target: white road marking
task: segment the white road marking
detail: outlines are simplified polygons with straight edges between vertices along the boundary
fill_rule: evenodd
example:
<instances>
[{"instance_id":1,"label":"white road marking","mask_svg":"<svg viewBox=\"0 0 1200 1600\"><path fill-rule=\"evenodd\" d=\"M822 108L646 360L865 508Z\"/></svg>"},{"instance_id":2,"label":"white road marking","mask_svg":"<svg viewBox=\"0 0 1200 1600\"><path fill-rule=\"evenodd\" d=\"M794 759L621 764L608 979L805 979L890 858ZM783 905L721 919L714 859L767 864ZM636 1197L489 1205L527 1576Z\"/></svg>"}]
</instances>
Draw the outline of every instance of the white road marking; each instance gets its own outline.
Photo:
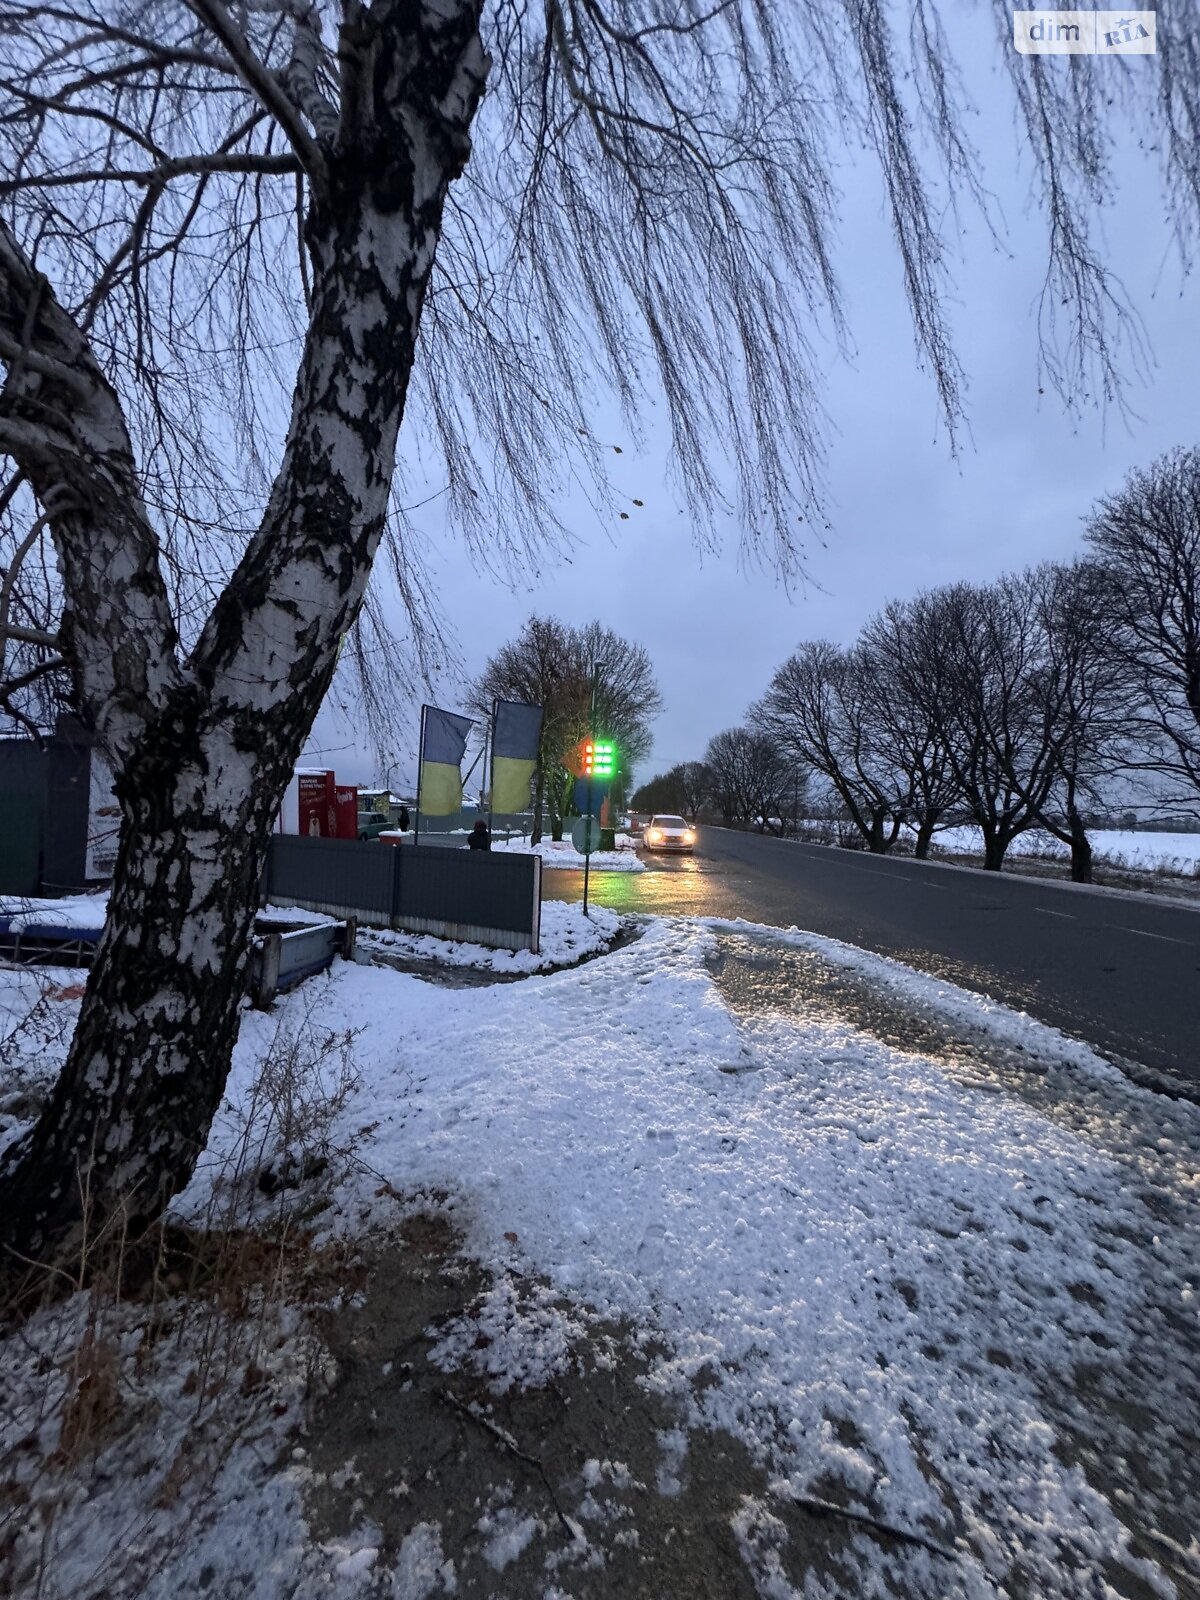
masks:
<instances>
[{"instance_id":1,"label":"white road marking","mask_svg":"<svg viewBox=\"0 0 1200 1600\"><path fill-rule=\"evenodd\" d=\"M1070 920L1076 920L1075 915L1040 907L1034 907L1033 909L1040 913L1054 916Z\"/></svg>"},{"instance_id":2,"label":"white road marking","mask_svg":"<svg viewBox=\"0 0 1200 1600\"><path fill-rule=\"evenodd\" d=\"M1135 934L1160 940L1166 942L1170 942L1182 945L1186 947L1190 945L1191 941L1181 939L1135 928L1125 928L1118 925L1105 925L1109 927L1122 932Z\"/></svg>"}]
</instances>

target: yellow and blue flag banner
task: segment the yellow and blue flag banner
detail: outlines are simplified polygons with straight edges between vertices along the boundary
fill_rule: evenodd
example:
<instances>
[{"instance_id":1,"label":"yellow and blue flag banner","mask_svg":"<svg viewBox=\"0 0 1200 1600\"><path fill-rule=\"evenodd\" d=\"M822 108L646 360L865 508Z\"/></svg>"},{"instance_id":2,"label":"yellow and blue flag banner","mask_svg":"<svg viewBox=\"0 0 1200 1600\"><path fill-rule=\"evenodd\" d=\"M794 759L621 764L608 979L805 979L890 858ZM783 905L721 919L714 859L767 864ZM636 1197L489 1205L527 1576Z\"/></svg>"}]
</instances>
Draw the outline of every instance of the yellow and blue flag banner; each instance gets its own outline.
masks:
<instances>
[{"instance_id":1,"label":"yellow and blue flag banner","mask_svg":"<svg viewBox=\"0 0 1200 1600\"><path fill-rule=\"evenodd\" d=\"M531 781L536 768L543 713L543 707L497 699L493 708L491 813L511 814L526 811L531 801Z\"/></svg>"},{"instance_id":2,"label":"yellow and blue flag banner","mask_svg":"<svg viewBox=\"0 0 1200 1600\"><path fill-rule=\"evenodd\" d=\"M423 709L419 777L419 806L422 813L431 816L447 816L457 813L462 807L461 765L472 719L426 705Z\"/></svg>"}]
</instances>

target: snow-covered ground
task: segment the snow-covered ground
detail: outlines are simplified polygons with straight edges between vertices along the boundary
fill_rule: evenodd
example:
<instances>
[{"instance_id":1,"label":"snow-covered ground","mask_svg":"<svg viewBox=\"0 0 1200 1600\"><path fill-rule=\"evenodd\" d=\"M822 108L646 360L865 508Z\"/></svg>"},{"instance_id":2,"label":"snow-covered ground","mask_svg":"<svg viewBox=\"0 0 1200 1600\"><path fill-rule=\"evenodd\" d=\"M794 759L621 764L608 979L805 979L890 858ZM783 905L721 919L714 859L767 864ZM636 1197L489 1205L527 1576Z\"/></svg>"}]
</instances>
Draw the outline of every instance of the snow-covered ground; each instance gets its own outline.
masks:
<instances>
[{"instance_id":1,"label":"snow-covered ground","mask_svg":"<svg viewBox=\"0 0 1200 1600\"><path fill-rule=\"evenodd\" d=\"M0 896L0 920L6 921L10 929L29 925L70 928L94 929L103 927L107 911L108 891L104 889L93 893L73 895L59 899Z\"/></svg>"},{"instance_id":2,"label":"snow-covered ground","mask_svg":"<svg viewBox=\"0 0 1200 1600\"><path fill-rule=\"evenodd\" d=\"M1156 1543L1175 1511L1198 1405L1200 1110L1132 1086L1084 1046L953 986L811 935L654 919L635 944L574 969L509 985L453 991L390 970L340 963L265 1013L246 1012L227 1095L180 1214L204 1217L264 1104L256 1083L283 1030L348 1035L358 1089L346 1091L329 1137L355 1153L320 1224L330 1241L395 1221L398 1195L437 1194L495 1280L474 1315L443 1331L440 1360L479 1371L496 1393L552 1378L596 1313L631 1326L650 1363L647 1387L679 1408L681 1431L663 1438L659 1492L675 1493L700 1429L719 1426L744 1442L771 1488L742 1505L734 1532L763 1600L1034 1597L1179 1596L1162 1563L1200 1573L1197 1526ZM277 1449L297 1378L279 1346L280 1415L235 1438L190 1531L186 1483L164 1498L159 1486L174 1443L172 1406L193 1356L185 1344L179 1371L163 1379L162 1449L131 1474L128 1442L115 1441L96 1463L58 1470L83 1486L59 1508L52 1535L72 1552L70 1573L98 1570L115 1544L175 1546L144 1594L237 1593L253 1600L368 1595L421 1600L455 1591L437 1526L389 1557L366 1524L349 1547L315 1544L303 1523L304 1453L282 1462ZM899 1048L787 990L751 1013L733 1008L716 976L722 959L771 960L772 952L826 965L945 1026L946 1049ZM833 1502L926 1539L937 1551L854 1535L843 1576L796 1576L777 1508L804 1495ZM1128 1452L1146 1460L1135 1519L1148 1537L1133 1546L1128 1503L1083 1475L1069 1421L1087 1404L1083 1387L1142 1405ZM2 1448L32 1482L59 1442L56 1419L25 1414L43 1357L37 1328L7 1346ZM568 1551L553 1519L508 1530L543 1579L523 1595L561 1600L604 1549L582 1537ZM29 1008L31 975L3 973L0 982L10 1016ZM53 1070L53 1042L24 1058L26 1076ZM31 1516L16 1545L28 1560L44 1521ZM48 1011L68 1018L76 1001L65 986ZM1113 1483L1131 1483L1137 1466L1115 1458ZM378 1382L405 1382L387 1363ZM554 1293L518 1293L533 1280Z\"/></svg>"},{"instance_id":3,"label":"snow-covered ground","mask_svg":"<svg viewBox=\"0 0 1200 1600\"><path fill-rule=\"evenodd\" d=\"M576 850L570 839L556 841L544 839L535 846L530 844L526 838L516 838L493 843L492 850L541 855L544 867L583 870L586 858ZM645 870L645 864L636 852L635 842L628 835L616 835L617 849L613 851L594 851L591 856L591 871L614 871L637 872Z\"/></svg>"},{"instance_id":4,"label":"snow-covered ground","mask_svg":"<svg viewBox=\"0 0 1200 1600\"><path fill-rule=\"evenodd\" d=\"M1175 872L1188 875L1200 872L1200 834L1113 830L1095 830L1089 834L1095 858L1116 866L1146 871ZM1069 860L1070 848L1043 830L1031 830L1018 836L1009 847L1009 854L1047 856ZM934 835L937 847L957 852L982 854L982 838L977 827L970 825L943 830Z\"/></svg>"}]
</instances>

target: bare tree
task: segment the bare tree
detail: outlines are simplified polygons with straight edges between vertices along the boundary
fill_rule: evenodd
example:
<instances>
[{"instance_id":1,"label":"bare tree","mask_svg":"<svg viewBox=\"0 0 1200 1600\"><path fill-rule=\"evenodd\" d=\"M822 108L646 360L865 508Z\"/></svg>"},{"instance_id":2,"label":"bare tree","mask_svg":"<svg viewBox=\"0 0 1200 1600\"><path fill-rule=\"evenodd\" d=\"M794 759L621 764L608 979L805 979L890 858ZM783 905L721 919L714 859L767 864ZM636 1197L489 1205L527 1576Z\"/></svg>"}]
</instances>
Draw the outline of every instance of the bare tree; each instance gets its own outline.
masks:
<instances>
[{"instance_id":1,"label":"bare tree","mask_svg":"<svg viewBox=\"0 0 1200 1600\"><path fill-rule=\"evenodd\" d=\"M784 829L784 818L790 815L794 796L806 783L807 771L803 763L781 751L770 738L751 730L745 749L744 773L746 807L749 818L763 831L781 835Z\"/></svg>"},{"instance_id":2,"label":"bare tree","mask_svg":"<svg viewBox=\"0 0 1200 1600\"><path fill-rule=\"evenodd\" d=\"M859 643L871 670L874 691L868 703L871 742L888 767L905 778L904 816L916 829L914 852L917 859L926 859L935 830L944 825L962 796L949 755L942 716L927 698L913 692L909 656L910 606L904 602L891 602L865 626Z\"/></svg>"},{"instance_id":3,"label":"bare tree","mask_svg":"<svg viewBox=\"0 0 1200 1600\"><path fill-rule=\"evenodd\" d=\"M631 802L635 809L652 812L677 812L694 822L700 809L710 797L712 790L712 775L705 762L694 761L677 764L664 774L655 775L635 791Z\"/></svg>"},{"instance_id":4,"label":"bare tree","mask_svg":"<svg viewBox=\"0 0 1200 1600\"><path fill-rule=\"evenodd\" d=\"M724 824L729 827L736 821L745 820L748 814L747 787L745 767L745 745L749 736L746 729L727 729L712 737L706 749L704 761L711 776L710 797L720 813Z\"/></svg>"},{"instance_id":5,"label":"bare tree","mask_svg":"<svg viewBox=\"0 0 1200 1600\"><path fill-rule=\"evenodd\" d=\"M1100 501L1089 522L1087 538L1111 574L1105 607L1097 613L1102 635L1126 674L1139 749L1126 764L1158 781L1158 801L1170 800L1200 814L1200 449L1178 449L1130 475L1122 490Z\"/></svg>"},{"instance_id":6,"label":"bare tree","mask_svg":"<svg viewBox=\"0 0 1200 1600\"><path fill-rule=\"evenodd\" d=\"M704 764L709 774L709 791L727 826L736 821L754 822L763 829L779 833L795 788L803 786L805 775L795 759L782 751L772 739L754 728L739 727L717 734L707 746Z\"/></svg>"},{"instance_id":7,"label":"bare tree","mask_svg":"<svg viewBox=\"0 0 1200 1600\"><path fill-rule=\"evenodd\" d=\"M777 671L766 694L751 711L753 725L776 748L826 779L870 851L885 854L894 843L909 806L908 775L874 739L872 728L882 684L870 653L860 648L845 650L824 640L805 643Z\"/></svg>"},{"instance_id":8,"label":"bare tree","mask_svg":"<svg viewBox=\"0 0 1200 1600\"><path fill-rule=\"evenodd\" d=\"M44 516L59 568L56 624L21 642L15 605L8 637L44 652L36 668L69 674L72 700L114 770L124 829L106 929L63 1077L34 1132L11 1151L0 1176L0 1238L13 1250L44 1253L78 1229L84 1192L94 1222L151 1220L189 1175L225 1083L270 819L357 617L378 548L393 534L398 590L419 597L417 542L394 494L423 460L441 460L448 508L484 560L534 558L555 533L554 494L570 470L605 504L604 451L592 420L598 393L633 411L650 390L664 395L680 474L702 532L725 507L712 438L728 446L746 539L793 573L821 435L806 332L815 314L839 315L826 235L832 199L825 144L858 127L880 157L919 348L953 422L959 383L942 313L944 197L924 182L902 84L932 131L951 189L976 188L935 9L920 0L906 61L881 0L848 3L844 40L795 51L792 35L813 23L807 7L756 0L546 0L261 0L7 0L0 21L0 438L16 560ZM1086 204L1102 185L1104 82L1023 58L1014 67L1052 218L1050 305L1065 299L1077 315L1074 344L1111 377L1110 283L1086 236ZM1159 111L1184 228L1199 198L1195 42L1163 16ZM397 461L399 424L407 408L419 430Z\"/></svg>"},{"instance_id":9,"label":"bare tree","mask_svg":"<svg viewBox=\"0 0 1200 1600\"><path fill-rule=\"evenodd\" d=\"M507 643L490 659L472 691L471 706L483 718L490 716L494 699L511 699L543 707L543 719L535 772L533 842L541 840L547 786L570 740L580 698L588 692L584 681L572 682L568 675L569 650L566 629L557 619L530 617L517 639Z\"/></svg>"},{"instance_id":10,"label":"bare tree","mask_svg":"<svg viewBox=\"0 0 1200 1600\"><path fill-rule=\"evenodd\" d=\"M677 765L670 774L677 781L682 803L683 814L694 822L699 811L710 796L712 780L710 771L704 761L690 761Z\"/></svg>"},{"instance_id":11,"label":"bare tree","mask_svg":"<svg viewBox=\"0 0 1200 1600\"><path fill-rule=\"evenodd\" d=\"M1052 777L1037 813L1041 825L1071 848L1071 877L1076 883L1092 881L1092 851L1083 815L1084 802L1099 803L1106 783L1127 766L1138 733L1131 715L1127 673L1097 619L1112 614L1112 575L1095 563L1082 561L1066 566L1046 564L1027 574L1020 591L1030 599L1041 638L1040 659L1031 671L1031 690L1042 719Z\"/></svg>"},{"instance_id":12,"label":"bare tree","mask_svg":"<svg viewBox=\"0 0 1200 1600\"><path fill-rule=\"evenodd\" d=\"M635 810L651 813L676 813L685 814L686 800L683 788L679 780L679 766L665 773L655 775L639 786L632 796L631 803Z\"/></svg>"},{"instance_id":13,"label":"bare tree","mask_svg":"<svg viewBox=\"0 0 1200 1600\"><path fill-rule=\"evenodd\" d=\"M622 770L627 771L648 752L651 740L650 724L662 705L647 650L596 622L574 628L551 618L530 617L517 639L504 646L488 663L472 691L472 705L483 717L490 714L493 698L519 699L542 706L544 713L535 780L533 842L541 838L544 812L548 809L553 839L560 840L576 777L568 765L569 752L591 732L593 675L596 667L596 732L615 741Z\"/></svg>"},{"instance_id":14,"label":"bare tree","mask_svg":"<svg viewBox=\"0 0 1200 1600\"><path fill-rule=\"evenodd\" d=\"M889 606L868 624L856 648L845 652L824 643L804 647L782 667L755 712L760 726L805 755L826 778L871 849L886 849L902 819L917 823L916 855L925 857L934 831L965 804L984 834L985 866L997 870L1013 837L1039 824L1071 847L1073 879L1091 881L1091 851L1080 807L1121 764L1128 746L1129 725L1121 677L1094 621L1103 612L1109 579L1095 564L1078 563L1071 567L1045 566L983 587L960 586Z\"/></svg>"},{"instance_id":15,"label":"bare tree","mask_svg":"<svg viewBox=\"0 0 1200 1600\"><path fill-rule=\"evenodd\" d=\"M1125 688L1096 620L1106 609L1109 579L1094 563L1079 562L1070 566L1044 565L975 589L962 586L922 598L914 608L923 645L914 655L927 673L926 711L939 725L953 775L984 835L985 867L999 869L1010 841L1030 827L1041 826L1070 847L1073 881L1091 882L1091 851L1082 810L1085 800L1098 800L1102 784L1124 761L1130 733Z\"/></svg>"},{"instance_id":16,"label":"bare tree","mask_svg":"<svg viewBox=\"0 0 1200 1600\"><path fill-rule=\"evenodd\" d=\"M11 477L0 495L0 680L0 709L17 729L39 738L71 704L70 681L57 633L61 596L48 530L48 518L31 510L21 479Z\"/></svg>"},{"instance_id":17,"label":"bare tree","mask_svg":"<svg viewBox=\"0 0 1200 1600\"><path fill-rule=\"evenodd\" d=\"M620 780L626 778L647 755L652 745L652 724L664 706L654 674L653 664L645 647L618 634L614 630L595 621L571 631L576 671L584 673L589 681L595 671L597 734L612 740L616 745ZM577 737L581 739L592 731L587 706L580 705Z\"/></svg>"},{"instance_id":18,"label":"bare tree","mask_svg":"<svg viewBox=\"0 0 1200 1600\"><path fill-rule=\"evenodd\" d=\"M986 586L956 585L923 595L911 604L900 664L905 692L939 728L956 786L984 838L984 869L999 871L1011 840L1039 823L1050 810L1052 793L1059 774L1051 716L1052 694L1038 683L1045 666L1043 625L1030 573Z\"/></svg>"}]
</instances>

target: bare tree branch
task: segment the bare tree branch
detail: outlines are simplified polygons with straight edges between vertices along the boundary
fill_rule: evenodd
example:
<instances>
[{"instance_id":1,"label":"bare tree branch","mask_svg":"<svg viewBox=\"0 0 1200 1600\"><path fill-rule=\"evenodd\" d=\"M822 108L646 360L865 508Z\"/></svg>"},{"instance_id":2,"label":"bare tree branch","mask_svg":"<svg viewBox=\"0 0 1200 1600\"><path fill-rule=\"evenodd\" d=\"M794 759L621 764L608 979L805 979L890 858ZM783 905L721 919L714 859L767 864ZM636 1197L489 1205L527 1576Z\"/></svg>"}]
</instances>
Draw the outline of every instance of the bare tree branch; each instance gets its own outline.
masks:
<instances>
[{"instance_id":1,"label":"bare tree branch","mask_svg":"<svg viewBox=\"0 0 1200 1600\"><path fill-rule=\"evenodd\" d=\"M275 76L269 72L221 0L186 0L186 4L224 47L242 80L284 133L300 161L317 196L324 197L328 190L326 156L318 142L305 127L301 111Z\"/></svg>"}]
</instances>

